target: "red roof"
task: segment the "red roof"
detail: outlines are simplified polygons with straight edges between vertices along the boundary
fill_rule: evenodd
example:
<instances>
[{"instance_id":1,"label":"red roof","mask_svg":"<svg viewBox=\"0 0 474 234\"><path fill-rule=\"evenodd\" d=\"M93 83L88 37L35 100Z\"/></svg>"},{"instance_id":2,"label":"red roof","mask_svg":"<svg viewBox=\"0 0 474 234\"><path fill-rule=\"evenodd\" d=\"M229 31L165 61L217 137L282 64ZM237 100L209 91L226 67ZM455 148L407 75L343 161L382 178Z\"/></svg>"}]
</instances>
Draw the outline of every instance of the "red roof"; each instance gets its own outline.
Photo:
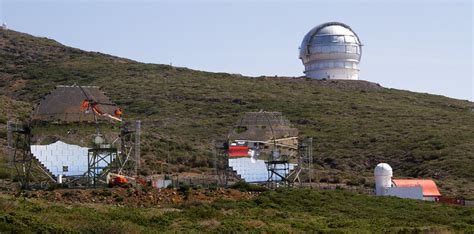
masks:
<instances>
[{"instance_id":1,"label":"red roof","mask_svg":"<svg viewBox=\"0 0 474 234\"><path fill-rule=\"evenodd\" d=\"M248 146L230 146L228 151L229 157L248 157L249 155L249 150Z\"/></svg>"},{"instance_id":2,"label":"red roof","mask_svg":"<svg viewBox=\"0 0 474 234\"><path fill-rule=\"evenodd\" d=\"M427 197L431 197L435 196L436 197L441 196L441 195L434 181L432 180L412 179L395 179L394 178L393 183L396 187L406 187L421 186L422 188L423 196Z\"/></svg>"}]
</instances>

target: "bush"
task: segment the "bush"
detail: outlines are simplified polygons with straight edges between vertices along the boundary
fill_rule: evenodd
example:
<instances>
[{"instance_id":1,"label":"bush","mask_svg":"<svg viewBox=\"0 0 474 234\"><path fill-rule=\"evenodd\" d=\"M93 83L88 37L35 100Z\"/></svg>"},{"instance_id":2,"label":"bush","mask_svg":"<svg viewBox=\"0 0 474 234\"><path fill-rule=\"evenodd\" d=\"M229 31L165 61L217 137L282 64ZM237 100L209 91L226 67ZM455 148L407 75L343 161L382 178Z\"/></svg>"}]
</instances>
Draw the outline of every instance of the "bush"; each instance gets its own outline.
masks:
<instances>
[{"instance_id":1,"label":"bush","mask_svg":"<svg viewBox=\"0 0 474 234\"><path fill-rule=\"evenodd\" d=\"M98 193L98 195L108 197L106 196L111 196L112 194L109 190L105 189L101 191Z\"/></svg>"},{"instance_id":2,"label":"bush","mask_svg":"<svg viewBox=\"0 0 474 234\"><path fill-rule=\"evenodd\" d=\"M185 199L187 199L190 193L190 191L191 187L189 185L185 184L180 184L178 188L178 191L179 193L184 195L185 197Z\"/></svg>"},{"instance_id":3,"label":"bush","mask_svg":"<svg viewBox=\"0 0 474 234\"><path fill-rule=\"evenodd\" d=\"M115 197L114 201L117 202L123 202L124 198L122 196L118 196L116 197Z\"/></svg>"},{"instance_id":4,"label":"bush","mask_svg":"<svg viewBox=\"0 0 474 234\"><path fill-rule=\"evenodd\" d=\"M244 181L239 181L231 186L232 189L236 189L240 191L246 191L261 192L269 190L265 187L257 184L251 184Z\"/></svg>"},{"instance_id":5,"label":"bush","mask_svg":"<svg viewBox=\"0 0 474 234\"><path fill-rule=\"evenodd\" d=\"M10 178L10 172L9 174L8 170L1 170L4 168L0 169L0 179L5 179Z\"/></svg>"},{"instance_id":6,"label":"bush","mask_svg":"<svg viewBox=\"0 0 474 234\"><path fill-rule=\"evenodd\" d=\"M366 183L366 179L364 178L352 178L345 183L350 186L355 186L364 185Z\"/></svg>"},{"instance_id":7,"label":"bush","mask_svg":"<svg viewBox=\"0 0 474 234\"><path fill-rule=\"evenodd\" d=\"M341 178L338 176L334 176L330 181L330 183L335 183L336 184L341 183Z\"/></svg>"}]
</instances>

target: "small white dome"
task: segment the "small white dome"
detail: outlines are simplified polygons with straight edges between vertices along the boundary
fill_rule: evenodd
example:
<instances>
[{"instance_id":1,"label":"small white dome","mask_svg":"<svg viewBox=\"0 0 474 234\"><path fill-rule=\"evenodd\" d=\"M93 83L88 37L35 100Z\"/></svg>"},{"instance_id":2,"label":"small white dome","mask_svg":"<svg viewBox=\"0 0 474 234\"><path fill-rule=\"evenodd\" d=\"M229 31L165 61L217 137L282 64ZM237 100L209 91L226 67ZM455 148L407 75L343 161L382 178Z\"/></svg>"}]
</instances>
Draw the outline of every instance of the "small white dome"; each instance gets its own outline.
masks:
<instances>
[{"instance_id":1,"label":"small white dome","mask_svg":"<svg viewBox=\"0 0 474 234\"><path fill-rule=\"evenodd\" d=\"M390 165L386 163L380 163L375 167L374 174L376 176L392 176L393 174L393 173L392 169Z\"/></svg>"}]
</instances>

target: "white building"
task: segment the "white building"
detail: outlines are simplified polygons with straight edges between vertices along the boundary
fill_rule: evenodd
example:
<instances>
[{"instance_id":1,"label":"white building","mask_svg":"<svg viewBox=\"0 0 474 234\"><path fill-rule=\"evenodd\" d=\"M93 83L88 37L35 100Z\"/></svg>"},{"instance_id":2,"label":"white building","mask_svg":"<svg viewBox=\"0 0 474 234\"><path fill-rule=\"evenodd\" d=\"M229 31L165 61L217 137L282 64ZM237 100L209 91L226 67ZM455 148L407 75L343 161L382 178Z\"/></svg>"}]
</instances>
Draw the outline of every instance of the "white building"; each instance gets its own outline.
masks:
<instances>
[{"instance_id":1,"label":"white building","mask_svg":"<svg viewBox=\"0 0 474 234\"><path fill-rule=\"evenodd\" d=\"M359 80L359 64L362 52L361 47L362 45L358 36L349 26L338 22L328 22L315 27L310 31L305 36L300 47L300 53L299 57L302 61L305 67L305 73L307 77L315 79L340 79Z\"/></svg>"},{"instance_id":2,"label":"white building","mask_svg":"<svg viewBox=\"0 0 474 234\"><path fill-rule=\"evenodd\" d=\"M394 196L402 198L409 198L413 199L434 201L441 196L437 187L433 180L417 179L392 179L393 174L392 169L387 163L379 163L375 168L374 172L376 183L375 187L375 191L377 196Z\"/></svg>"}]
</instances>

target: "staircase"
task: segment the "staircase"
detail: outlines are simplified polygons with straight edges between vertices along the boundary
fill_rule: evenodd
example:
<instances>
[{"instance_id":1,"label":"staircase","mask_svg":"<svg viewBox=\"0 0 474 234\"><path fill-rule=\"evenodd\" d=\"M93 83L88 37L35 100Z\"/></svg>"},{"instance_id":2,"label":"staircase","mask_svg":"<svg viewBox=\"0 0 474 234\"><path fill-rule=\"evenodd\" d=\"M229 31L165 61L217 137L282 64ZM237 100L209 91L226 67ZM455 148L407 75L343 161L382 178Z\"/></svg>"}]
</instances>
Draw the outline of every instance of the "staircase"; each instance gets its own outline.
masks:
<instances>
[{"instance_id":1,"label":"staircase","mask_svg":"<svg viewBox=\"0 0 474 234\"><path fill-rule=\"evenodd\" d=\"M36 166L36 168L37 168L52 180L55 182L57 182L57 176L52 173L46 166L33 155L32 159L33 159L32 163L32 167Z\"/></svg>"}]
</instances>

